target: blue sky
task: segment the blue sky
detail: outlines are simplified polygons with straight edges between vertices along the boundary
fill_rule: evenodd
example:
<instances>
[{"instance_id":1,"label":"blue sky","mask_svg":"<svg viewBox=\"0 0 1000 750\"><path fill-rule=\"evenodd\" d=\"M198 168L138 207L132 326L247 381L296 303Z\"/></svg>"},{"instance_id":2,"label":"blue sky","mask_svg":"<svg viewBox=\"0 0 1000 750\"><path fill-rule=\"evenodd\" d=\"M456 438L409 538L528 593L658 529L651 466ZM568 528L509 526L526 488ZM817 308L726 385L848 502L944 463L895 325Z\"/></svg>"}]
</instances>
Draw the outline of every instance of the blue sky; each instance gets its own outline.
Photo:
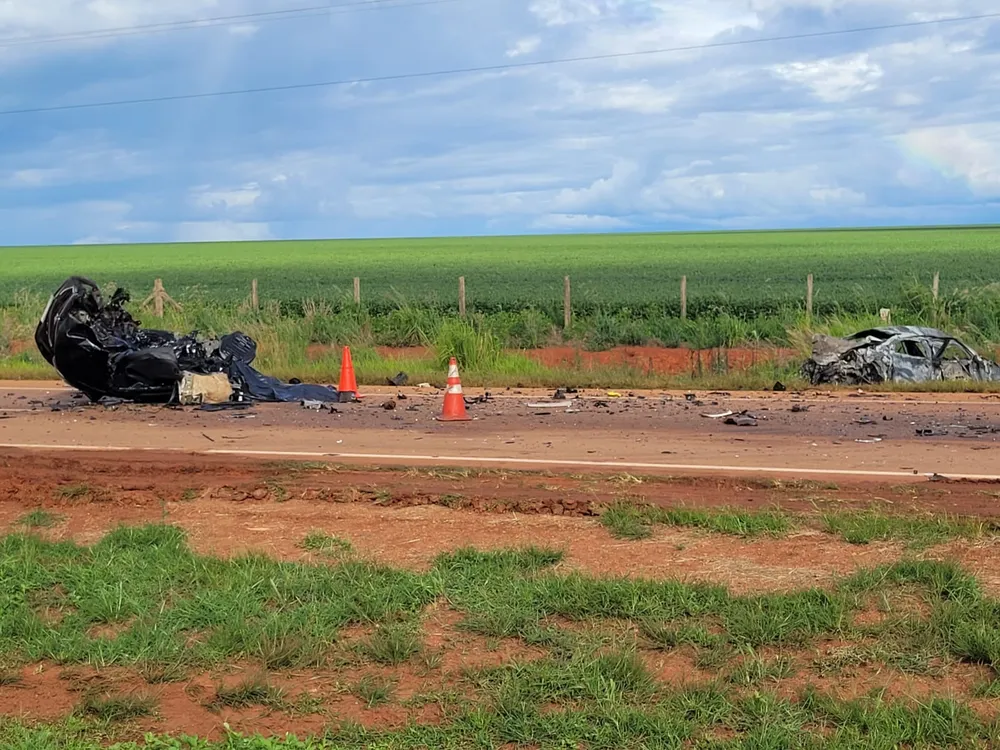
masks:
<instances>
[{"instance_id":1,"label":"blue sky","mask_svg":"<svg viewBox=\"0 0 1000 750\"><path fill-rule=\"evenodd\" d=\"M1000 213L1000 19L504 71L223 98L0 116L0 244L29 244L746 228L999 222ZM679 46L995 12L996 0L451 0L391 0L400 7L336 9L309 17L58 43L9 44L12 39L319 5L261 0L17 0L0 6L0 110L375 76Z\"/></svg>"}]
</instances>

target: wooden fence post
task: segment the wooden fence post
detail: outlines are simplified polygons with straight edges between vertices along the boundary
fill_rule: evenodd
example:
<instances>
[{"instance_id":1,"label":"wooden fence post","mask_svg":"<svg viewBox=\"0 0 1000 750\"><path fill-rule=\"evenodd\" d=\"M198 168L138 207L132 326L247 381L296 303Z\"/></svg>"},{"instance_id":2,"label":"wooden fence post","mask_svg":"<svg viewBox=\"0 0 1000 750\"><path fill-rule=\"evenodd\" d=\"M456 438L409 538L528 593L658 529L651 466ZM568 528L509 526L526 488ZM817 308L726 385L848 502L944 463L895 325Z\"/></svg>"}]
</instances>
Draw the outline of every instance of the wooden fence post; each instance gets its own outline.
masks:
<instances>
[{"instance_id":1,"label":"wooden fence post","mask_svg":"<svg viewBox=\"0 0 1000 750\"><path fill-rule=\"evenodd\" d=\"M565 276L564 281L564 330L568 330L570 328L572 320L571 295L571 284L569 276Z\"/></svg>"},{"instance_id":2,"label":"wooden fence post","mask_svg":"<svg viewBox=\"0 0 1000 750\"><path fill-rule=\"evenodd\" d=\"M814 281L813 274L808 274L807 279L807 292L806 305L807 317L811 320L813 313L813 303Z\"/></svg>"},{"instance_id":3,"label":"wooden fence post","mask_svg":"<svg viewBox=\"0 0 1000 750\"><path fill-rule=\"evenodd\" d=\"M257 279L253 279L251 286L251 305L254 310L259 310L258 284Z\"/></svg>"},{"instance_id":4,"label":"wooden fence post","mask_svg":"<svg viewBox=\"0 0 1000 750\"><path fill-rule=\"evenodd\" d=\"M150 296L144 301L142 306L146 307L152 302L154 306L154 313L157 317L162 318L164 313L164 304L168 302L175 310L179 311L183 308L168 295L163 285L162 279L158 278L154 282L154 287Z\"/></svg>"},{"instance_id":5,"label":"wooden fence post","mask_svg":"<svg viewBox=\"0 0 1000 750\"><path fill-rule=\"evenodd\" d=\"M685 274L681 279L680 296L681 294L681 309L680 314L681 320L687 320L687 278Z\"/></svg>"},{"instance_id":6,"label":"wooden fence post","mask_svg":"<svg viewBox=\"0 0 1000 750\"><path fill-rule=\"evenodd\" d=\"M354 301L355 305L360 306L361 302L360 281L360 277L356 277L353 279Z\"/></svg>"},{"instance_id":7,"label":"wooden fence post","mask_svg":"<svg viewBox=\"0 0 1000 750\"><path fill-rule=\"evenodd\" d=\"M465 277L459 277L459 311L460 317L465 318L466 316L466 292Z\"/></svg>"}]
</instances>

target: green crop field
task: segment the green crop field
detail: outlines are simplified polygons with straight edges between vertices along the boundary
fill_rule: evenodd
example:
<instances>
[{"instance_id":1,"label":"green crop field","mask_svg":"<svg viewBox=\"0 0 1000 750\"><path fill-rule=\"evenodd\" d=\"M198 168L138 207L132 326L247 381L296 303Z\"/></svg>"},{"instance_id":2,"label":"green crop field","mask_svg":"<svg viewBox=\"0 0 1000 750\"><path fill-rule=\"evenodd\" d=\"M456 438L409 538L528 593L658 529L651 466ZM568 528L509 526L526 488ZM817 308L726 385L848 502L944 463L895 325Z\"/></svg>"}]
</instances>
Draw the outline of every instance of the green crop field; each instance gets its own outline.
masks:
<instances>
[{"instance_id":1,"label":"green crop field","mask_svg":"<svg viewBox=\"0 0 1000 750\"><path fill-rule=\"evenodd\" d=\"M448 310L457 306L457 277L466 276L470 306L480 312L493 312L530 306L554 313L561 309L564 275L572 277L574 308L587 315L602 307L643 317L643 308L678 314L680 276L687 275L691 315L724 311L747 317L804 305L806 275L815 274L817 312L869 312L893 301L901 286L918 280L928 286L935 271L942 272L942 293L991 283L996 277L1000 227L918 229L550 236L352 241L320 241L8 248L0 250L0 304L10 302L19 290L48 293L70 274L87 275L102 284L116 283L132 290L134 297L145 296L158 276L175 298L232 302L248 297L251 279L259 279L261 298L293 303L308 299L338 302L350 298L353 277L360 277L366 308L381 313L401 301Z\"/></svg>"}]
</instances>

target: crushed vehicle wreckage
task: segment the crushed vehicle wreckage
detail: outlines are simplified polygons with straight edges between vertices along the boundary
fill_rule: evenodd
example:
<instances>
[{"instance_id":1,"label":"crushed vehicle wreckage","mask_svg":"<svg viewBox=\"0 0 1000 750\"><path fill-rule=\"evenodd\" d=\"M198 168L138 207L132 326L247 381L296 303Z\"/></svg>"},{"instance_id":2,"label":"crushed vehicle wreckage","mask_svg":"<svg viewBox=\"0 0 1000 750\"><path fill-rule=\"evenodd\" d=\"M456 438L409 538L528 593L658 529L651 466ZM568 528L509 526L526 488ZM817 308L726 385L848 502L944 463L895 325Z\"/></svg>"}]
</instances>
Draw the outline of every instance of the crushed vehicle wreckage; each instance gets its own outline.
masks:
<instances>
[{"instance_id":1,"label":"crushed vehicle wreckage","mask_svg":"<svg viewBox=\"0 0 1000 750\"><path fill-rule=\"evenodd\" d=\"M68 278L51 297L35 330L35 343L43 357L65 380L95 403L106 397L148 403L213 403L280 402L308 400L335 402L339 396L337 390L326 386L296 383L291 385L257 371L252 365L257 353L257 342L242 332L233 332L215 340L203 338L196 332L181 336L165 331L143 328L124 307L130 298L126 290L119 289L105 302L97 285L87 278L76 276Z\"/></svg>"},{"instance_id":2,"label":"crushed vehicle wreckage","mask_svg":"<svg viewBox=\"0 0 1000 750\"><path fill-rule=\"evenodd\" d=\"M817 333L813 338L812 356L802 365L802 374L812 385L829 384L861 385L885 382L921 382L966 380L977 381L1000 381L1000 365L986 359L955 337L938 329L910 326L890 326L865 330L842 339Z\"/></svg>"}]
</instances>

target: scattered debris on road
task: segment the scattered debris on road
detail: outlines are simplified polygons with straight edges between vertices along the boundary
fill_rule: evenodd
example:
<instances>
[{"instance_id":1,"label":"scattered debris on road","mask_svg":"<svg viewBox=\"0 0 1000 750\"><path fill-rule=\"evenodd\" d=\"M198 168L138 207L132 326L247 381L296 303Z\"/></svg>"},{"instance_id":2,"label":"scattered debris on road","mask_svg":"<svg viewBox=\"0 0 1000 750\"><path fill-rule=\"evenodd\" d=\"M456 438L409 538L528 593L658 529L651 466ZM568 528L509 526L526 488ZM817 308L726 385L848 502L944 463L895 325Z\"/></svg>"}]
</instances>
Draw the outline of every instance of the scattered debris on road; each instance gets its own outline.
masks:
<instances>
[{"instance_id":1,"label":"scattered debris on road","mask_svg":"<svg viewBox=\"0 0 1000 750\"><path fill-rule=\"evenodd\" d=\"M738 413L730 413L725 420L724 424L741 427L754 427L758 426L758 420L767 418L762 416L756 415L745 410Z\"/></svg>"}]
</instances>

